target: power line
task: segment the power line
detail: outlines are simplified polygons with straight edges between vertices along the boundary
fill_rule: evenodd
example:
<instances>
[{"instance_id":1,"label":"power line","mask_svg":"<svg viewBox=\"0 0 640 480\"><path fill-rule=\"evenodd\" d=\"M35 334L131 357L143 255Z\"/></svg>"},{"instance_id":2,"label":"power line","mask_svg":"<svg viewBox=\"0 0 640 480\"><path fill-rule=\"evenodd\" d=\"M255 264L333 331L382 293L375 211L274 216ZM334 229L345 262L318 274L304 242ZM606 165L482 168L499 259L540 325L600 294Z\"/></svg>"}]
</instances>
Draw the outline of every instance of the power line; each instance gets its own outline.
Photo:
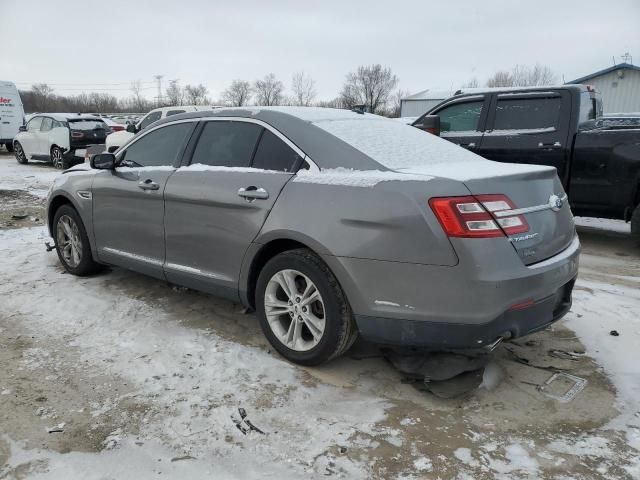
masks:
<instances>
[{"instance_id":1,"label":"power line","mask_svg":"<svg viewBox=\"0 0 640 480\"><path fill-rule=\"evenodd\" d=\"M78 86L115 86L130 85L132 82L110 83L52 83L39 81L37 82L14 82L18 85L31 85L35 84L42 83L46 84L50 86L61 86L59 87L67 86L71 87ZM140 84L155 84L155 81L144 81Z\"/></svg>"}]
</instances>

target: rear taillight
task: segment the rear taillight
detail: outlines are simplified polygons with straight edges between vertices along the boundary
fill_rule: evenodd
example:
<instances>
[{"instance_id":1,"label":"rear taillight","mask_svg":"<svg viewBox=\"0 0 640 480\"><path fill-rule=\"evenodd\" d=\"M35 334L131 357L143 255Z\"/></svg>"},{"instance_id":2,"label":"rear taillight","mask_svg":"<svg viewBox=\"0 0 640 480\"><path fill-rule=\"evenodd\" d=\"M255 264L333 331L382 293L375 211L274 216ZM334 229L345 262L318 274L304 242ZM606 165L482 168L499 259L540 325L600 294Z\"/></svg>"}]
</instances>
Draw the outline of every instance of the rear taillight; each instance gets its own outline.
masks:
<instances>
[{"instance_id":1,"label":"rear taillight","mask_svg":"<svg viewBox=\"0 0 640 480\"><path fill-rule=\"evenodd\" d=\"M84 137L84 133L83 132L75 131L71 131L71 137L75 139L79 139Z\"/></svg>"},{"instance_id":2,"label":"rear taillight","mask_svg":"<svg viewBox=\"0 0 640 480\"><path fill-rule=\"evenodd\" d=\"M498 194L483 195L456 197L443 197L430 199L429 204L447 235L451 237L482 238L498 237L526 232L530 229L527 222L523 215L510 215L497 218L492 214L497 212L514 209L515 205L506 195Z\"/></svg>"}]
</instances>

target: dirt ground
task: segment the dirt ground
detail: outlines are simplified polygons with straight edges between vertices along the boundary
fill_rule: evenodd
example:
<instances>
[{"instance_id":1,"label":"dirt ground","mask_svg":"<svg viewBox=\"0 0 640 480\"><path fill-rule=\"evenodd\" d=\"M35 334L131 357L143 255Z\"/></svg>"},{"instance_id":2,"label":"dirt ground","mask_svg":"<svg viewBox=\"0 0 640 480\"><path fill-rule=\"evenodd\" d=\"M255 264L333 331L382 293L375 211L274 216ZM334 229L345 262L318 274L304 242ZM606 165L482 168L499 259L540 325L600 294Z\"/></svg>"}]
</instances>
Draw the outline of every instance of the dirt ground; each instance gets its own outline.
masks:
<instances>
[{"instance_id":1,"label":"dirt ground","mask_svg":"<svg viewBox=\"0 0 640 480\"><path fill-rule=\"evenodd\" d=\"M193 478L248 478L257 472L280 478L318 477L341 478L636 478L640 471L640 404L621 399L611 372L604 368L571 328L575 323L613 314L591 298L614 287L637 291L640 285L640 252L627 235L590 228L579 228L583 252L574 308L566 319L543 331L497 347L478 381L481 385L456 398L442 398L412 382L387 362L378 347L360 341L345 357L316 369L288 365L270 349L253 314L243 314L241 306L116 268L81 281L63 273L54 254L44 251L42 184L30 189L0 188L0 436L0 479L45 478ZM255 425L267 432L242 434L232 420L241 399ZM576 381L563 376L546 387L540 387L556 373L567 373L587 383L569 401L558 400ZM640 300L622 295L619 312L640 312ZM149 464L133 458L137 450L150 458ZM99 298L101 302L80 307L81 299ZM138 465L124 473L115 464ZM614 341L606 327L602 342ZM124 322L129 317L135 325L130 331ZM246 373L261 363L261 373ZM0 153L0 164L12 160Z\"/></svg>"}]
</instances>

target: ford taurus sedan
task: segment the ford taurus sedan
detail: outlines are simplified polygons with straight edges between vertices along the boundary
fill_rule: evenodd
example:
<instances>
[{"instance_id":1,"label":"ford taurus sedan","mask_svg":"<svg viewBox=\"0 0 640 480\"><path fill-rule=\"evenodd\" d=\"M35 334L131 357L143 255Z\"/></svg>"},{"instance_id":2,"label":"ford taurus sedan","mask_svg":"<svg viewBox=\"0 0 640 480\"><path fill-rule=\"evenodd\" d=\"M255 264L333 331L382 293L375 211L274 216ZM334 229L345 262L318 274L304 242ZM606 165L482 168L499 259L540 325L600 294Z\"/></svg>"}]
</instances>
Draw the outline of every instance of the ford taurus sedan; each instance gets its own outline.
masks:
<instances>
[{"instance_id":1,"label":"ford taurus sedan","mask_svg":"<svg viewBox=\"0 0 640 480\"><path fill-rule=\"evenodd\" d=\"M93 156L90 169L75 167L57 178L48 197L48 224L62 265L73 275L89 275L105 265L120 266L187 287L223 296L256 310L265 335L278 352L291 361L307 365L323 363L347 351L358 335L377 343L439 349L491 348L499 342L537 331L562 317L569 310L580 248L566 196L553 167L494 163L407 125L373 115L331 109L286 107L262 108L185 113L159 121L131 139L116 152Z\"/></svg>"}]
</instances>

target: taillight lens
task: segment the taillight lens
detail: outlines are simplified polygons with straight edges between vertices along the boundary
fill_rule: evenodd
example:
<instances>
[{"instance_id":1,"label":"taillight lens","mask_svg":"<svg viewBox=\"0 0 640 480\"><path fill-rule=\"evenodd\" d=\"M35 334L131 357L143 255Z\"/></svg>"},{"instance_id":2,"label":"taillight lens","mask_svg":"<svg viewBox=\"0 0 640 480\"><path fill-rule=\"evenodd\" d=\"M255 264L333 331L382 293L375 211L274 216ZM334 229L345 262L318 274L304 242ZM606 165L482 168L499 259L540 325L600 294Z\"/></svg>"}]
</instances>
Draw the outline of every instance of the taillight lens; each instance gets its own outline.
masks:
<instances>
[{"instance_id":1,"label":"taillight lens","mask_svg":"<svg viewBox=\"0 0 640 480\"><path fill-rule=\"evenodd\" d=\"M505 195L499 194L470 196L433 198L429 200L429 204L447 235L451 237L482 238L500 237L529 231L529 226L523 215L511 215L498 218L492 215L497 212L514 209L516 205Z\"/></svg>"},{"instance_id":2,"label":"taillight lens","mask_svg":"<svg viewBox=\"0 0 640 480\"><path fill-rule=\"evenodd\" d=\"M84 137L84 133L77 131L71 131L71 137L75 139L83 138Z\"/></svg>"}]
</instances>

